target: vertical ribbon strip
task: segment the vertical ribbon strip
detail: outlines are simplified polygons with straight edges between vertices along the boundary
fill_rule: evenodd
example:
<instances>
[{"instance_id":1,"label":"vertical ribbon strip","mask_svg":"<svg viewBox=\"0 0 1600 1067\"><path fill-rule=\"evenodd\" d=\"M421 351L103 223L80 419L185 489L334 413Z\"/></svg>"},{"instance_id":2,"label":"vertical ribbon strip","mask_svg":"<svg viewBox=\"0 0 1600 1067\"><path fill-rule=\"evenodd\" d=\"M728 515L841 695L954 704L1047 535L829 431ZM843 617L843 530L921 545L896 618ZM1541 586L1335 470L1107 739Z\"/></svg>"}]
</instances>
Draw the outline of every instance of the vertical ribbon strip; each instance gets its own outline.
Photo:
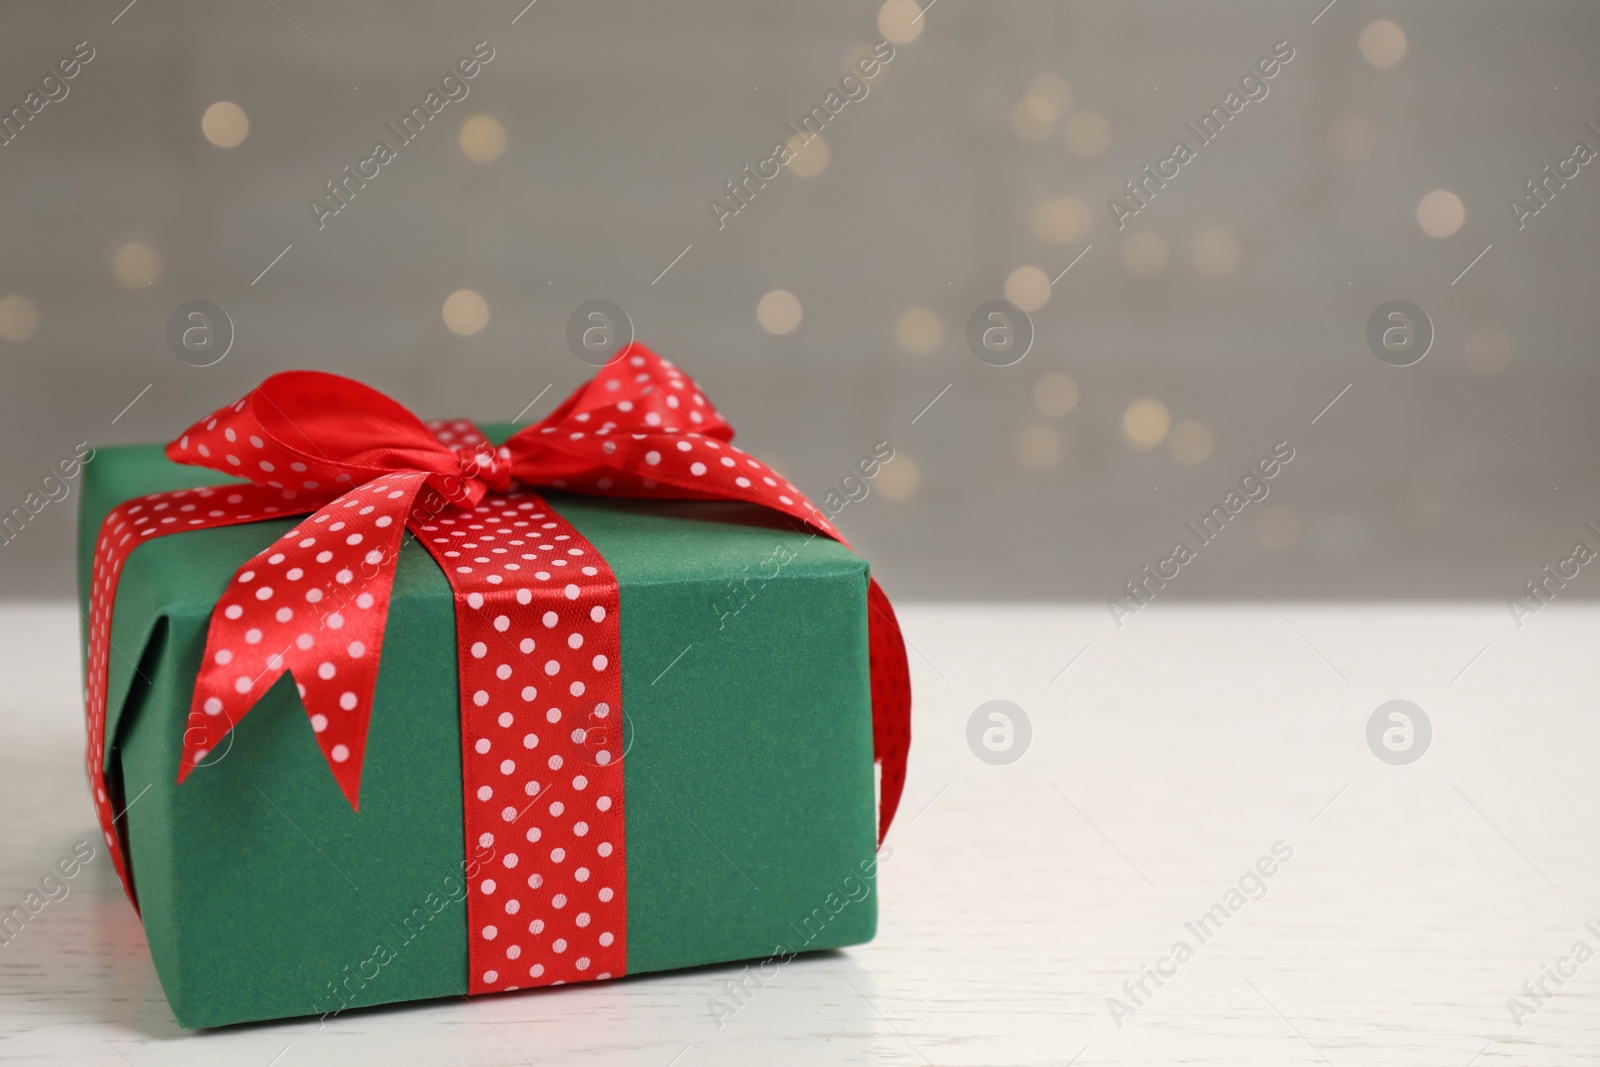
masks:
<instances>
[{"instance_id":1,"label":"vertical ribbon strip","mask_svg":"<svg viewBox=\"0 0 1600 1067\"><path fill-rule=\"evenodd\" d=\"M626 874L618 585L601 555L537 494L517 492L489 497L469 512L449 512L416 527L417 537L439 564L453 587L457 628L466 847L495 850L468 894L469 992L480 993L621 976L626 970Z\"/></svg>"}]
</instances>

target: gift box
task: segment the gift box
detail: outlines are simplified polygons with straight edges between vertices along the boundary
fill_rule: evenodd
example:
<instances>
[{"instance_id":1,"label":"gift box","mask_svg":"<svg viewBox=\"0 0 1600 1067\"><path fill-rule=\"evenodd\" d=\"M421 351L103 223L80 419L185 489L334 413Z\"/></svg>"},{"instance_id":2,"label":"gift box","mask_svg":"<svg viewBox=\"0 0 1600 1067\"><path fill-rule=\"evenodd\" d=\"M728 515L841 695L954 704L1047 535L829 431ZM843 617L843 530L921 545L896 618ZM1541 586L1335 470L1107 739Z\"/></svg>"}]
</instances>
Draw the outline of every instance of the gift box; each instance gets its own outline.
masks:
<instances>
[{"instance_id":1,"label":"gift box","mask_svg":"<svg viewBox=\"0 0 1600 1067\"><path fill-rule=\"evenodd\" d=\"M390 559L339 527L403 477L353 478L320 494L257 476L253 484L173 459L214 437L219 468L269 431L327 444L312 414L248 423L261 401L306 400L266 386L168 446L103 447L84 471L79 564L89 691L89 774L109 846L140 913L158 975L178 1022L187 1029L339 1011L398 1001L520 989L859 944L876 930L876 848L897 799L904 760L891 753L880 809L874 771L907 708L903 647L882 635L892 613L861 560L814 516L804 524L757 501L676 496L660 461L643 465L668 491L650 499L624 456L588 470L566 458L537 490L506 470L488 470L484 492L411 501ZM428 429L468 475L506 460L514 427L442 423ZM651 432L745 462L744 453L685 427L649 426ZM545 422L560 432L596 405L576 397ZM636 352L655 375L679 373L643 348ZM602 370L587 395L615 405ZM383 575L358 577L350 561L369 560ZM371 448L328 469L358 470Z\"/></svg>"}]
</instances>

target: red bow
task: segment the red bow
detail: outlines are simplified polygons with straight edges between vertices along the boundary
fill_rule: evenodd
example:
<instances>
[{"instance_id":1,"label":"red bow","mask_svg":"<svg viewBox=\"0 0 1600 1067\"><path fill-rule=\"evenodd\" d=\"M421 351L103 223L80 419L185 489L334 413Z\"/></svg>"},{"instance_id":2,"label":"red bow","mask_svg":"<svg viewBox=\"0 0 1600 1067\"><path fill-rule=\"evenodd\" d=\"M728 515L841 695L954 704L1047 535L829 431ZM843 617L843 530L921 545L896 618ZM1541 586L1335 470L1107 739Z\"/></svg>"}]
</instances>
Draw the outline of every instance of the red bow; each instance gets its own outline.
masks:
<instances>
[{"instance_id":1,"label":"red bow","mask_svg":"<svg viewBox=\"0 0 1600 1067\"><path fill-rule=\"evenodd\" d=\"M489 493L503 494L516 482L599 495L741 501L781 511L831 538L845 542L824 514L779 473L730 444L734 432L687 375L639 344L626 349L543 420L494 449L471 423L424 423L397 402L358 382L316 371L275 374L241 400L202 420L166 448L170 460L212 468L256 483L228 495L235 522L317 509L282 538L242 566L217 602L194 692L179 777L181 782L286 670L292 673L324 756L351 805L357 804L361 767L396 561L407 524L417 530L439 513L476 505ZM902 789L909 738L910 686L903 641L888 599L873 579L868 592L875 756L881 767L880 841L894 816ZM558 583L565 573L545 569L532 577Z\"/></svg>"}]
</instances>

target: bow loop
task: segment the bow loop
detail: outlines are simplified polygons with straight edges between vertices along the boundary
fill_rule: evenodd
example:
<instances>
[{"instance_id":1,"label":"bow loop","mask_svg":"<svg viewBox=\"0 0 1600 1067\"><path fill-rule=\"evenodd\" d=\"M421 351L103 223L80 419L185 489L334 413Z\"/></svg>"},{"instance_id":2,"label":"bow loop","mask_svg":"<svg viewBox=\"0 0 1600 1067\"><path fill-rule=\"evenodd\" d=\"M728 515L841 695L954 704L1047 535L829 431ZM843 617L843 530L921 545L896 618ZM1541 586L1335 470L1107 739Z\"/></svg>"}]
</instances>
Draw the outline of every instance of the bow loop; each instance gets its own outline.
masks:
<instances>
[{"instance_id":1,"label":"bow loop","mask_svg":"<svg viewBox=\"0 0 1600 1067\"><path fill-rule=\"evenodd\" d=\"M697 384L677 367L636 342L621 351L594 379L582 386L540 423L524 428L507 441L516 478L524 482L590 494L671 499L724 500L755 503L790 515L829 537L844 541L835 527L785 476L731 444L734 432Z\"/></svg>"},{"instance_id":2,"label":"bow loop","mask_svg":"<svg viewBox=\"0 0 1600 1067\"><path fill-rule=\"evenodd\" d=\"M731 440L735 433L694 382L673 364L635 341L621 351L588 382L583 385L534 428L540 430L597 431L603 427L699 433L723 441Z\"/></svg>"},{"instance_id":3,"label":"bow loop","mask_svg":"<svg viewBox=\"0 0 1600 1067\"><path fill-rule=\"evenodd\" d=\"M466 420L436 420L425 423L398 402L362 383L323 371L292 371L273 375L244 397L194 424L165 450L173 462L203 466L284 491L287 501L304 495L310 504L329 499L387 474L415 471L426 476L426 484L451 505L473 507L489 492L503 493L511 486L511 456L504 450L496 450L474 424Z\"/></svg>"}]
</instances>

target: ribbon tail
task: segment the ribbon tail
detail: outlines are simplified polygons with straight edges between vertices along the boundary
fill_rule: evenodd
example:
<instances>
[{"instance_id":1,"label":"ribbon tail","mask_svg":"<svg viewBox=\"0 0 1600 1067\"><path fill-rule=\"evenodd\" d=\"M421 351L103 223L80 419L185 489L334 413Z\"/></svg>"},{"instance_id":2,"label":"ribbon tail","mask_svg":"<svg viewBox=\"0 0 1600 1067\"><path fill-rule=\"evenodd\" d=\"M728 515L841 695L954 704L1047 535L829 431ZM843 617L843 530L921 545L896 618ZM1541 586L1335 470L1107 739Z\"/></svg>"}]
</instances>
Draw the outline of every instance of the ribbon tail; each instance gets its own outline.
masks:
<instances>
[{"instance_id":1,"label":"ribbon tail","mask_svg":"<svg viewBox=\"0 0 1600 1067\"><path fill-rule=\"evenodd\" d=\"M417 472L379 477L328 504L241 567L216 603L191 705L178 778L180 783L211 757L232 729L286 671L292 673L319 747L346 799L358 810L360 776L396 564L408 514L427 475Z\"/></svg>"},{"instance_id":2,"label":"ribbon tail","mask_svg":"<svg viewBox=\"0 0 1600 1067\"><path fill-rule=\"evenodd\" d=\"M895 815L903 792L910 741L911 684L904 641L893 607L875 578L870 580L868 590L869 620L869 651L875 761L881 768L878 842L881 846Z\"/></svg>"}]
</instances>

